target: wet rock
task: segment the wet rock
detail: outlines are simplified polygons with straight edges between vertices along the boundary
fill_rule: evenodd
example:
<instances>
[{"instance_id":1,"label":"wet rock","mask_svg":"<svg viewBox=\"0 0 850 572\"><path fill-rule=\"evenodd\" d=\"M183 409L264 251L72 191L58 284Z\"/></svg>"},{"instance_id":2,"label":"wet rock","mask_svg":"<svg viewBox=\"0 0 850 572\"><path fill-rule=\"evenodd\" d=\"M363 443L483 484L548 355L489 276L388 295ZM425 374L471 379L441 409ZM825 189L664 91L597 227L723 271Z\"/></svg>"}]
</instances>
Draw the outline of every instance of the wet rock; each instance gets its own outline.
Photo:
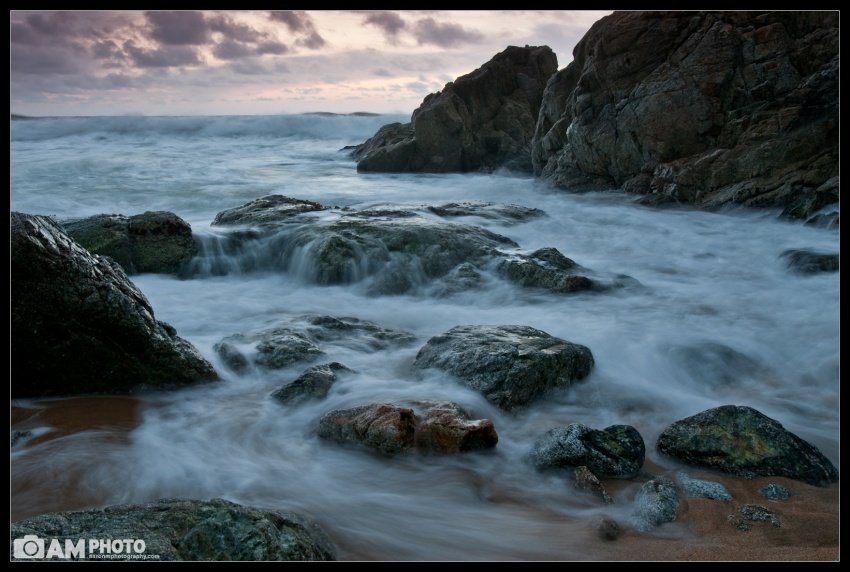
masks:
<instances>
[{"instance_id":1,"label":"wet rock","mask_svg":"<svg viewBox=\"0 0 850 572\"><path fill-rule=\"evenodd\" d=\"M664 477L658 476L646 482L639 491L635 499L632 514L632 522L636 529L642 532L648 532L665 523L672 522L676 519L679 501L674 484Z\"/></svg>"},{"instance_id":2,"label":"wet rock","mask_svg":"<svg viewBox=\"0 0 850 572\"><path fill-rule=\"evenodd\" d=\"M574 62L548 79L531 148L535 174L567 190L614 189L657 195L705 209L730 204L785 209L785 215L802 219L838 200L839 21L837 12L616 12L595 23L574 49Z\"/></svg>"},{"instance_id":3,"label":"wet rock","mask_svg":"<svg viewBox=\"0 0 850 572\"><path fill-rule=\"evenodd\" d=\"M177 336L173 327L156 320L151 305L115 262L88 252L67 235L60 226L47 217L11 213L11 321L12 340L11 363L11 397L59 396L86 393L124 393L144 389L167 389L218 378L214 370L189 342Z\"/></svg>"},{"instance_id":4,"label":"wet rock","mask_svg":"<svg viewBox=\"0 0 850 572\"><path fill-rule=\"evenodd\" d=\"M486 219L504 222L522 222L543 216L545 212L539 209L511 204L496 203L481 201L462 201L430 206L426 208L431 212L444 218L474 216Z\"/></svg>"},{"instance_id":5,"label":"wet rock","mask_svg":"<svg viewBox=\"0 0 850 572\"><path fill-rule=\"evenodd\" d=\"M104 214L63 222L62 226L70 237L92 253L108 256L117 262L127 274L150 273L179 274L199 251L189 224L173 213L164 211L149 211L142 214L130 216L115 214L110 215Z\"/></svg>"},{"instance_id":6,"label":"wet rock","mask_svg":"<svg viewBox=\"0 0 850 572\"><path fill-rule=\"evenodd\" d=\"M785 487L776 483L769 483L769 484L759 489L760 494L770 500L786 500L792 496L791 492Z\"/></svg>"},{"instance_id":7,"label":"wet rock","mask_svg":"<svg viewBox=\"0 0 850 572\"><path fill-rule=\"evenodd\" d=\"M340 317L324 315L309 315L299 318L306 327L306 333L314 340L318 342L334 342L349 348L365 351L383 350L391 347L406 346L416 341L416 336L406 331L389 328L375 322L364 320L354 317Z\"/></svg>"},{"instance_id":8,"label":"wet rock","mask_svg":"<svg viewBox=\"0 0 850 572\"><path fill-rule=\"evenodd\" d=\"M485 279L476 267L469 263L464 263L457 266L444 277L441 284L438 284L432 291L432 295L440 297L454 294L465 291L479 289L484 285Z\"/></svg>"},{"instance_id":9,"label":"wet rock","mask_svg":"<svg viewBox=\"0 0 850 572\"><path fill-rule=\"evenodd\" d=\"M712 342L706 342L692 345L673 347L670 352L672 358L696 381L708 387L739 386L742 377L765 377L771 375L770 370L757 360L745 354L720 343Z\"/></svg>"},{"instance_id":10,"label":"wet rock","mask_svg":"<svg viewBox=\"0 0 850 572\"><path fill-rule=\"evenodd\" d=\"M415 434L415 442L417 450L422 453L441 454L451 454L495 447L498 441L498 435L491 420L487 419L474 419L471 413L455 403L447 401L421 401L410 403L417 413L417 422Z\"/></svg>"},{"instance_id":11,"label":"wet rock","mask_svg":"<svg viewBox=\"0 0 850 572\"><path fill-rule=\"evenodd\" d=\"M305 370L299 377L272 393L272 397L284 403L295 405L309 399L324 399L333 385L338 379L340 374L353 373L351 369L337 362L330 363L313 366Z\"/></svg>"},{"instance_id":12,"label":"wet rock","mask_svg":"<svg viewBox=\"0 0 850 572\"><path fill-rule=\"evenodd\" d=\"M686 473L677 473L677 479L678 483L686 497L693 498L703 498L726 501L733 499L725 486L717 482L691 478Z\"/></svg>"},{"instance_id":13,"label":"wet rock","mask_svg":"<svg viewBox=\"0 0 850 572\"><path fill-rule=\"evenodd\" d=\"M805 225L823 228L838 229L840 225L840 216L838 211L834 211L827 213L819 213L809 218L805 221Z\"/></svg>"},{"instance_id":14,"label":"wet rock","mask_svg":"<svg viewBox=\"0 0 850 572\"><path fill-rule=\"evenodd\" d=\"M13 449L17 444L18 444L23 442L32 437L32 432L28 430L20 431L22 430L10 430L10 444Z\"/></svg>"},{"instance_id":15,"label":"wet rock","mask_svg":"<svg viewBox=\"0 0 850 572\"><path fill-rule=\"evenodd\" d=\"M358 172L464 172L482 170L491 171L500 167L531 171L529 150L544 86L547 80L557 69L557 58L549 47L521 47L510 46L478 69L447 84L442 91L428 95L413 113L409 124L394 124L383 127L376 135L357 148L353 155L358 162Z\"/></svg>"},{"instance_id":16,"label":"wet rock","mask_svg":"<svg viewBox=\"0 0 850 572\"><path fill-rule=\"evenodd\" d=\"M803 481L816 486L826 486L838 480L838 470L822 453L813 446L787 430L778 422L749 407L725 405L675 422L663 431L656 442L658 451L693 465L718 470L746 478L757 476L781 476Z\"/></svg>"},{"instance_id":17,"label":"wet rock","mask_svg":"<svg viewBox=\"0 0 850 572\"><path fill-rule=\"evenodd\" d=\"M578 273L584 269L570 259L564 256L556 248L541 248L528 255L516 254L509 257L499 264L498 269L501 274L509 280L525 287L543 288L556 293L566 293L589 290L596 288L596 282Z\"/></svg>"},{"instance_id":18,"label":"wet rock","mask_svg":"<svg viewBox=\"0 0 850 572\"><path fill-rule=\"evenodd\" d=\"M294 363L314 360L325 353L315 342L302 332L290 327L284 326L265 330L256 334L235 334L227 337L215 345L214 349L228 366L238 373L245 372L250 359L241 352L237 346L253 347L251 360L255 365L268 369L281 369Z\"/></svg>"},{"instance_id":19,"label":"wet rock","mask_svg":"<svg viewBox=\"0 0 850 572\"><path fill-rule=\"evenodd\" d=\"M158 555L162 561L270 561L335 560L336 548L319 526L300 515L245 506L220 499L209 500L165 499L145 504L117 505L84 511L48 513L11 524L10 536L17 539L30 534L39 536L49 545L54 538L63 543L66 538L119 539L144 539L146 555Z\"/></svg>"},{"instance_id":20,"label":"wet rock","mask_svg":"<svg viewBox=\"0 0 850 572\"><path fill-rule=\"evenodd\" d=\"M292 198L280 195L267 195L240 206L225 210L217 214L212 223L213 226L240 225L268 225L290 220L303 213L324 210L322 205L313 201Z\"/></svg>"},{"instance_id":21,"label":"wet rock","mask_svg":"<svg viewBox=\"0 0 850 572\"><path fill-rule=\"evenodd\" d=\"M213 349L228 368L237 373L245 373L248 369L250 365L249 361L236 346L236 343L244 342L245 338L239 335L235 335L213 345ZM225 341L228 339L232 341Z\"/></svg>"},{"instance_id":22,"label":"wet rock","mask_svg":"<svg viewBox=\"0 0 850 572\"><path fill-rule=\"evenodd\" d=\"M411 450L415 444L414 440L416 421L413 410L384 403L379 403L346 409L334 410L327 413L319 420L318 437L342 443L362 445L376 450L387 455L394 455Z\"/></svg>"},{"instance_id":23,"label":"wet rock","mask_svg":"<svg viewBox=\"0 0 850 572\"><path fill-rule=\"evenodd\" d=\"M613 541L620 537L621 530L617 522L610 518L601 518L596 521L597 534L600 539L608 541Z\"/></svg>"},{"instance_id":24,"label":"wet rock","mask_svg":"<svg viewBox=\"0 0 850 572\"><path fill-rule=\"evenodd\" d=\"M601 499L606 504L612 504L613 500L607 492L602 484L596 476L585 466L579 466L574 469L574 485L576 489L589 493Z\"/></svg>"},{"instance_id":25,"label":"wet rock","mask_svg":"<svg viewBox=\"0 0 850 572\"><path fill-rule=\"evenodd\" d=\"M807 250L786 250L781 255L785 260L788 267L793 272L804 275L839 271L839 254L818 253Z\"/></svg>"},{"instance_id":26,"label":"wet rock","mask_svg":"<svg viewBox=\"0 0 850 572\"><path fill-rule=\"evenodd\" d=\"M468 325L455 327L444 334L431 338L419 351L414 362L414 368L437 368L456 376L461 384L482 393L487 399L501 408L509 410L526 405L547 391L555 388L568 386L588 375L594 363L591 352L587 347L556 338L542 331L526 326L483 326Z\"/></svg>"},{"instance_id":27,"label":"wet rock","mask_svg":"<svg viewBox=\"0 0 850 572\"><path fill-rule=\"evenodd\" d=\"M645 455L645 447L643 439L636 429L627 425L613 425L602 430L592 429L580 423L573 423L567 426L555 428L547 432L536 441L531 452L529 460L540 470L586 466L596 477L607 478L631 478L638 474L643 464Z\"/></svg>"},{"instance_id":28,"label":"wet rock","mask_svg":"<svg viewBox=\"0 0 850 572\"><path fill-rule=\"evenodd\" d=\"M759 505L748 504L739 507L738 512L743 516L729 515L728 518L729 522L738 529L745 531L750 529L749 522L770 522L774 528L780 528L780 520L778 516L767 508Z\"/></svg>"}]
</instances>

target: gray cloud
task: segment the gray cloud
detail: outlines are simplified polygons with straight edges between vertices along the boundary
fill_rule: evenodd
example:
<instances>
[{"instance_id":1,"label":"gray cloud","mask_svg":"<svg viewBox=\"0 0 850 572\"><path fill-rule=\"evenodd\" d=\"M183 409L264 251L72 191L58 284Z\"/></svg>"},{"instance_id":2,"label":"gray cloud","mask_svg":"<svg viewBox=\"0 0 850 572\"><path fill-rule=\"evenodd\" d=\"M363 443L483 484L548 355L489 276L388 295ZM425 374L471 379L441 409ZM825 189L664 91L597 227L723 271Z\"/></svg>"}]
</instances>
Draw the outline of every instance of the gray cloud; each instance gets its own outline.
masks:
<instances>
[{"instance_id":1,"label":"gray cloud","mask_svg":"<svg viewBox=\"0 0 850 572\"><path fill-rule=\"evenodd\" d=\"M413 33L419 44L430 44L446 48L469 43L476 43L481 42L484 38L483 34L476 31L467 29L458 24L448 23L440 23L430 17L418 20L413 27Z\"/></svg>"},{"instance_id":2,"label":"gray cloud","mask_svg":"<svg viewBox=\"0 0 850 572\"><path fill-rule=\"evenodd\" d=\"M229 39L225 39L214 46L213 53L216 58L223 60L232 60L254 55L254 50L245 43Z\"/></svg>"},{"instance_id":3,"label":"gray cloud","mask_svg":"<svg viewBox=\"0 0 850 572\"><path fill-rule=\"evenodd\" d=\"M284 23L291 33L301 36L296 41L297 45L306 47L310 49L317 49L323 47L327 42L318 32L312 19L306 12L300 11L269 11L269 18L270 20Z\"/></svg>"},{"instance_id":4,"label":"gray cloud","mask_svg":"<svg viewBox=\"0 0 850 572\"><path fill-rule=\"evenodd\" d=\"M275 41L266 41L264 42L260 42L256 47L256 53L260 55L268 54L275 55L281 55L289 51L288 45Z\"/></svg>"},{"instance_id":5,"label":"gray cloud","mask_svg":"<svg viewBox=\"0 0 850 572\"><path fill-rule=\"evenodd\" d=\"M231 18L225 15L218 14L206 19L210 30L221 33L226 37L230 39L242 42L257 42L265 38L264 34L245 24L236 22Z\"/></svg>"},{"instance_id":6,"label":"gray cloud","mask_svg":"<svg viewBox=\"0 0 850 572\"><path fill-rule=\"evenodd\" d=\"M177 45L175 46L166 46L159 48L150 50L138 47L131 40L124 43L124 51L131 59L136 66L142 68L159 68L200 65L202 63L193 47Z\"/></svg>"},{"instance_id":7,"label":"gray cloud","mask_svg":"<svg viewBox=\"0 0 850 572\"><path fill-rule=\"evenodd\" d=\"M393 77L393 74L387 70L383 68L378 68L372 71L372 73L376 76L383 77Z\"/></svg>"},{"instance_id":8,"label":"gray cloud","mask_svg":"<svg viewBox=\"0 0 850 572\"><path fill-rule=\"evenodd\" d=\"M406 23L399 15L394 12L386 11L374 12L366 14L363 20L363 24L371 24L380 28L388 38L395 38L400 32L406 28Z\"/></svg>"},{"instance_id":9,"label":"gray cloud","mask_svg":"<svg viewBox=\"0 0 850 572\"><path fill-rule=\"evenodd\" d=\"M209 27L202 13L194 11L166 12L153 11L144 13L151 26L150 34L152 38L166 45L202 45L207 43L209 39Z\"/></svg>"}]
</instances>

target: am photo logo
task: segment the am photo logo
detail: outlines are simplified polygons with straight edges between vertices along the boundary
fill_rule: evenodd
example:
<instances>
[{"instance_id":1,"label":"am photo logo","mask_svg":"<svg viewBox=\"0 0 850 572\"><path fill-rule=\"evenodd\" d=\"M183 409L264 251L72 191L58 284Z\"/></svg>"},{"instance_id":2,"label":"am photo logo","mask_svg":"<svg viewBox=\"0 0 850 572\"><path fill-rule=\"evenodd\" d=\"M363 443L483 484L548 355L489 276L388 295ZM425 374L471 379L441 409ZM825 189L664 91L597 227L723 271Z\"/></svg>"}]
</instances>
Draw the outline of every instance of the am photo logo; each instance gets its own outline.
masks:
<instances>
[{"instance_id":1,"label":"am photo logo","mask_svg":"<svg viewBox=\"0 0 850 572\"><path fill-rule=\"evenodd\" d=\"M145 540L137 539L44 539L36 535L27 535L13 540L13 558L34 560L41 559L147 559L150 557L144 554L146 547Z\"/></svg>"}]
</instances>

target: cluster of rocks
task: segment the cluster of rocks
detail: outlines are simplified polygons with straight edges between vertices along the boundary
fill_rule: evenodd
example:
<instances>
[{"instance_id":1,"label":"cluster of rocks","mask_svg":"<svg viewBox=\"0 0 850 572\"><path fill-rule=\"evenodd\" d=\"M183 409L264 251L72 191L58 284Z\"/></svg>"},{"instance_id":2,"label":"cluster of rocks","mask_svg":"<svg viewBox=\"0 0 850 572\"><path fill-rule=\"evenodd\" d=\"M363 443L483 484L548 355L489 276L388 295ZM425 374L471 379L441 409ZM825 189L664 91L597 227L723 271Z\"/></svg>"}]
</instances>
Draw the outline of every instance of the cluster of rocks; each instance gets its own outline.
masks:
<instances>
[{"instance_id":1,"label":"cluster of rocks","mask_svg":"<svg viewBox=\"0 0 850 572\"><path fill-rule=\"evenodd\" d=\"M573 50L573 62L556 73L557 60L547 47L510 47L474 72L447 84L443 90L427 96L407 124L389 124L351 153L361 171L460 172L504 168L531 171L556 186L573 191L619 189L643 195L647 204L678 202L708 209L730 204L784 209L783 215L825 226L838 226L838 211L820 212L839 200L838 151L839 61L837 12L617 12L596 22Z\"/></svg>"}]
</instances>

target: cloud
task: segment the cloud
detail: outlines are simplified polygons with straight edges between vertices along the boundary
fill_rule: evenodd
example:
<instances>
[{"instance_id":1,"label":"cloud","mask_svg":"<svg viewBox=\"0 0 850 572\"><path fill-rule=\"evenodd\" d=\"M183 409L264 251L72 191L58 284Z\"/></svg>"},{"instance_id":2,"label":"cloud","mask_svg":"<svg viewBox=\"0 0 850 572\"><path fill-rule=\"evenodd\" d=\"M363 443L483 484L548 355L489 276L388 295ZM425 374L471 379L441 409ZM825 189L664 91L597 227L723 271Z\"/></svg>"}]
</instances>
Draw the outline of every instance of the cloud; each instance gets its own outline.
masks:
<instances>
[{"instance_id":1,"label":"cloud","mask_svg":"<svg viewBox=\"0 0 850 572\"><path fill-rule=\"evenodd\" d=\"M150 34L152 38L166 45L202 45L207 43L209 39L209 28L202 12L192 11L168 12L153 11L144 13L151 27Z\"/></svg>"},{"instance_id":2,"label":"cloud","mask_svg":"<svg viewBox=\"0 0 850 572\"><path fill-rule=\"evenodd\" d=\"M363 24L371 24L376 26L381 29L388 39L395 39L401 31L406 28L406 23L396 12L385 11L367 13L363 20Z\"/></svg>"},{"instance_id":3,"label":"cloud","mask_svg":"<svg viewBox=\"0 0 850 572\"><path fill-rule=\"evenodd\" d=\"M392 73L387 70L383 68L378 68L372 71L375 76L384 77L394 77Z\"/></svg>"},{"instance_id":4,"label":"cloud","mask_svg":"<svg viewBox=\"0 0 850 572\"><path fill-rule=\"evenodd\" d=\"M318 32L312 19L306 12L300 11L269 11L269 18L270 20L284 23L292 34L300 36L295 42L297 45L306 47L310 49L317 49L323 47L327 42Z\"/></svg>"},{"instance_id":5,"label":"cloud","mask_svg":"<svg viewBox=\"0 0 850 572\"><path fill-rule=\"evenodd\" d=\"M245 43L228 39L225 40L215 45L213 49L213 54L217 58L223 60L231 60L243 58L249 56L254 55L254 50Z\"/></svg>"},{"instance_id":6,"label":"cloud","mask_svg":"<svg viewBox=\"0 0 850 572\"><path fill-rule=\"evenodd\" d=\"M220 33L230 39L242 42L257 42L265 38L266 34L260 32L246 24L237 22L225 15L218 14L206 19L210 30Z\"/></svg>"},{"instance_id":7,"label":"cloud","mask_svg":"<svg viewBox=\"0 0 850 572\"><path fill-rule=\"evenodd\" d=\"M453 47L469 43L479 43L484 39L484 35L474 30L469 30L458 24L450 23L440 23L430 17L418 20L413 27L413 34L420 45L425 44L430 44L444 48Z\"/></svg>"},{"instance_id":8,"label":"cloud","mask_svg":"<svg viewBox=\"0 0 850 572\"><path fill-rule=\"evenodd\" d=\"M202 63L195 49L191 47L178 45L174 46L166 46L154 49L148 49L137 47L132 40L128 40L124 45L124 51L131 59L136 66L142 68L159 68L185 66L196 66Z\"/></svg>"},{"instance_id":9,"label":"cloud","mask_svg":"<svg viewBox=\"0 0 850 572\"><path fill-rule=\"evenodd\" d=\"M269 54L274 55L281 55L289 51L288 45L275 41L266 41L264 42L260 42L256 47L256 53L259 55Z\"/></svg>"}]
</instances>

